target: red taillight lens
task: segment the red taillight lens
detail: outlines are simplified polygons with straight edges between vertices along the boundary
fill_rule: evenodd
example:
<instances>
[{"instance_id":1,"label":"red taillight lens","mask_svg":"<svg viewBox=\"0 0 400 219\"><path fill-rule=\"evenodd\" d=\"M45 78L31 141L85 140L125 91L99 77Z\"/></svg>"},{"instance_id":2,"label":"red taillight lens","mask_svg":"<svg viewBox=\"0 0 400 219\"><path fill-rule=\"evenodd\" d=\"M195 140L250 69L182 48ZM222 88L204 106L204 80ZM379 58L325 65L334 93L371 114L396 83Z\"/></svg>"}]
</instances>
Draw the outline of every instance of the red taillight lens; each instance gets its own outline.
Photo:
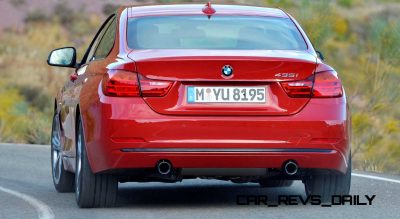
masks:
<instances>
[{"instance_id":1,"label":"red taillight lens","mask_svg":"<svg viewBox=\"0 0 400 219\"><path fill-rule=\"evenodd\" d=\"M298 81L281 82L281 84L286 93L291 97L302 98L307 98L311 97L314 76L312 76L304 80Z\"/></svg>"},{"instance_id":2,"label":"red taillight lens","mask_svg":"<svg viewBox=\"0 0 400 219\"><path fill-rule=\"evenodd\" d=\"M341 97L343 94L342 84L338 77L337 78L337 73L333 71L328 71L326 72L316 73L315 75L315 79L313 89L313 97L319 98L334 97Z\"/></svg>"},{"instance_id":3,"label":"red taillight lens","mask_svg":"<svg viewBox=\"0 0 400 219\"><path fill-rule=\"evenodd\" d=\"M106 73L103 79L103 90L104 94L108 96L129 97L135 97L140 96L140 89L137 74L132 72L115 70L116 71L110 71L107 75Z\"/></svg>"},{"instance_id":4,"label":"red taillight lens","mask_svg":"<svg viewBox=\"0 0 400 219\"><path fill-rule=\"evenodd\" d=\"M104 94L108 96L125 97L137 97L141 96L154 97L160 97L166 95L174 82L166 81L152 80L144 77L132 72L116 70L114 70L104 75L103 84L103 90Z\"/></svg>"},{"instance_id":5,"label":"red taillight lens","mask_svg":"<svg viewBox=\"0 0 400 219\"><path fill-rule=\"evenodd\" d=\"M143 96L152 97L161 97L166 95L172 86L173 82L167 81L153 80L146 78L142 76L139 76L141 91Z\"/></svg>"},{"instance_id":6,"label":"red taillight lens","mask_svg":"<svg viewBox=\"0 0 400 219\"><path fill-rule=\"evenodd\" d=\"M328 71L326 72L321 72L314 75L304 80L300 81L281 82L282 87L288 95L288 96L298 98L306 98L313 97L317 98L340 97L343 95L342 84L338 77L336 72L332 71Z\"/></svg>"}]
</instances>

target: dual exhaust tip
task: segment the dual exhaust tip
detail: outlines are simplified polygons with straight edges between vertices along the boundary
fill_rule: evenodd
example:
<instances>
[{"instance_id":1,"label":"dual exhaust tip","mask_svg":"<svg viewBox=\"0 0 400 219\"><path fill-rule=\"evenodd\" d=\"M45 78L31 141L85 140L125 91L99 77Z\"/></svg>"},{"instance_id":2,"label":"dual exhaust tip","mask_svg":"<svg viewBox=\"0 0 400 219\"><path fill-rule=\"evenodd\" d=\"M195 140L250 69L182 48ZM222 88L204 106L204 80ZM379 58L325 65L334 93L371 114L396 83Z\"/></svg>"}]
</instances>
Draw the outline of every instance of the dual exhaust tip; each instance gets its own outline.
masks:
<instances>
[{"instance_id":1,"label":"dual exhaust tip","mask_svg":"<svg viewBox=\"0 0 400 219\"><path fill-rule=\"evenodd\" d=\"M157 163L156 168L159 174L164 175L169 175L172 171L173 168L171 162L170 162L167 160L161 160ZM299 168L296 162L291 160L288 161L283 164L283 170L286 175L292 176L298 173Z\"/></svg>"}]
</instances>

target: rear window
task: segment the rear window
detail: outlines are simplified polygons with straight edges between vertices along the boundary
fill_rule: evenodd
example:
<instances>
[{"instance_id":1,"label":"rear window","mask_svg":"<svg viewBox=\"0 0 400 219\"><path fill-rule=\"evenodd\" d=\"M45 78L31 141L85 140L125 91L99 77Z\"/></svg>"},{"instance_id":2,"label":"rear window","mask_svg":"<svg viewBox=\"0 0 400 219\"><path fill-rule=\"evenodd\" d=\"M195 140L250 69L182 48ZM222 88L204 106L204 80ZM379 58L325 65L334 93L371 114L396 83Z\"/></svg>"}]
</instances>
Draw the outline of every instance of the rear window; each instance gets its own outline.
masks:
<instances>
[{"instance_id":1,"label":"rear window","mask_svg":"<svg viewBox=\"0 0 400 219\"><path fill-rule=\"evenodd\" d=\"M127 35L128 39L128 46L133 49L201 49L224 50L306 50L307 46L301 34L292 21L288 18L245 16L214 16L210 19L206 16L158 16L156 17L150 17L130 18L128 21Z\"/></svg>"}]
</instances>

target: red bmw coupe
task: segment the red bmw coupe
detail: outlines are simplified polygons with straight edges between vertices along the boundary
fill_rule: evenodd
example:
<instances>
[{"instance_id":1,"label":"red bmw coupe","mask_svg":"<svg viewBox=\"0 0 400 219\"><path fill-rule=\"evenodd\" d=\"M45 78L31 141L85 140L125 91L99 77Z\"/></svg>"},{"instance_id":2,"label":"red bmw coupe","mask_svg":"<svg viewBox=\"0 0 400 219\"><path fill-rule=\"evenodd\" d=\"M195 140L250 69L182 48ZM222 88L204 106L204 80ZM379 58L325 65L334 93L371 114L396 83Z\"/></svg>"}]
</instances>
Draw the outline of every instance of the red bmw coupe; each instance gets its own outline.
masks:
<instances>
[{"instance_id":1,"label":"red bmw coupe","mask_svg":"<svg viewBox=\"0 0 400 219\"><path fill-rule=\"evenodd\" d=\"M324 62L322 54L316 51L300 26L291 16L279 9L242 6L208 5L185 5L122 7L105 21L94 38L81 61L77 63L75 48L69 47L54 50L50 53L47 63L52 66L69 67L75 69L55 99L51 146L52 175L56 190L60 192L75 191L78 207L109 207L115 205L119 182L177 182L185 179L212 178L240 183L258 183L264 187L290 186L294 180L302 180L307 195L319 195L325 202L333 195L349 194L351 174L350 131L350 114L343 87L336 71Z\"/></svg>"}]
</instances>

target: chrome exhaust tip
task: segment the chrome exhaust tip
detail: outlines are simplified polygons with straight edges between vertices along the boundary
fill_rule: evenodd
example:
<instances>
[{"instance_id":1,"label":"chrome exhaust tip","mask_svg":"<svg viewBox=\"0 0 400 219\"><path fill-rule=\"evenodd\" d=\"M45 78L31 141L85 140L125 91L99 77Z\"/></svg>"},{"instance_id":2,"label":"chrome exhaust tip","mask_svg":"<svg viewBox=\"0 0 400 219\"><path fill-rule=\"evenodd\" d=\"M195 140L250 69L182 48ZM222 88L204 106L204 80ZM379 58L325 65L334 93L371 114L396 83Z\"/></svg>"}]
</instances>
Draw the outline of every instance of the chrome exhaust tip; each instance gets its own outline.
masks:
<instances>
[{"instance_id":1,"label":"chrome exhaust tip","mask_svg":"<svg viewBox=\"0 0 400 219\"><path fill-rule=\"evenodd\" d=\"M158 173L162 175L166 175L170 174L172 170L172 166L170 162L165 160L160 160L157 164L157 169Z\"/></svg>"},{"instance_id":2,"label":"chrome exhaust tip","mask_svg":"<svg viewBox=\"0 0 400 219\"><path fill-rule=\"evenodd\" d=\"M298 167L297 163L293 161L287 161L284 165L284 170L285 174L290 175L290 176L295 175L298 171L299 168Z\"/></svg>"}]
</instances>

